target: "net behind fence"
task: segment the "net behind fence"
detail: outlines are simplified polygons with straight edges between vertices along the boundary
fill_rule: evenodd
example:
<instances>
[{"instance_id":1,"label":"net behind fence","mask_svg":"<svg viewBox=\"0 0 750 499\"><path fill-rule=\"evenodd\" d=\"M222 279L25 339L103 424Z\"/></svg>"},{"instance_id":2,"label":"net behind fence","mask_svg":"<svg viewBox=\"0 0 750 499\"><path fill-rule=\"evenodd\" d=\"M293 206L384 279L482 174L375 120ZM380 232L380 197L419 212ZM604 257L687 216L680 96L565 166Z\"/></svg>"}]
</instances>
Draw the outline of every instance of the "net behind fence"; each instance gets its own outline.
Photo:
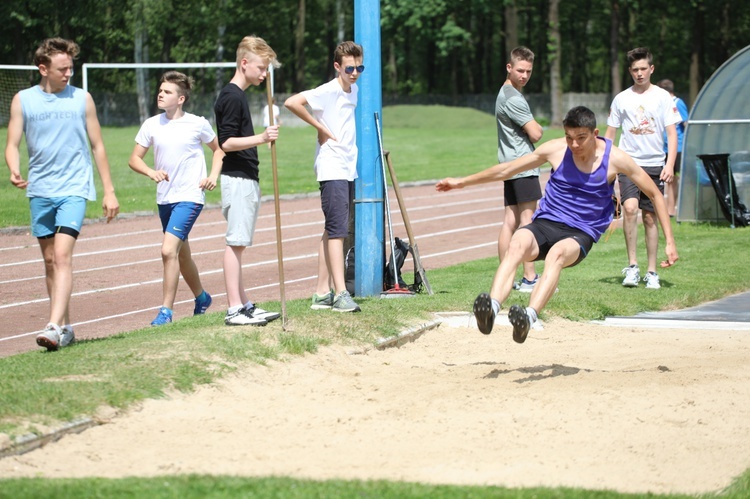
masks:
<instances>
[{"instance_id":1,"label":"net behind fence","mask_svg":"<svg viewBox=\"0 0 750 499\"><path fill-rule=\"evenodd\" d=\"M7 126L10 116L10 107L13 96L19 91L30 87L37 83L39 79L38 67L32 66L0 65L0 126Z\"/></svg>"}]
</instances>

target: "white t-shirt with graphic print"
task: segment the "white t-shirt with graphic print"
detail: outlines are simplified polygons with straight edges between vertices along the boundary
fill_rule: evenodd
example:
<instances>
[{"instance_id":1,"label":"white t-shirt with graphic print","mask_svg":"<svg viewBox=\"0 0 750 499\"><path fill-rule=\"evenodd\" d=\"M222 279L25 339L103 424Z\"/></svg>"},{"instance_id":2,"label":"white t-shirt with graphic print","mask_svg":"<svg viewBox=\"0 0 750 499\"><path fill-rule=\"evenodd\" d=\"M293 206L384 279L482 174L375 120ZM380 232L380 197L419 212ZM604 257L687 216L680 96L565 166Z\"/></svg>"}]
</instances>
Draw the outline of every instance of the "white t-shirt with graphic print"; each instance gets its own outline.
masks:
<instances>
[{"instance_id":1,"label":"white t-shirt with graphic print","mask_svg":"<svg viewBox=\"0 0 750 499\"><path fill-rule=\"evenodd\" d=\"M607 121L608 127L623 128L618 147L630 155L637 164L642 167L663 167L665 163L664 142L664 134L667 126L679 123L682 119L669 93L665 90L652 83L648 90L640 94L635 92L632 86L618 94L613 100Z\"/></svg>"}]
</instances>

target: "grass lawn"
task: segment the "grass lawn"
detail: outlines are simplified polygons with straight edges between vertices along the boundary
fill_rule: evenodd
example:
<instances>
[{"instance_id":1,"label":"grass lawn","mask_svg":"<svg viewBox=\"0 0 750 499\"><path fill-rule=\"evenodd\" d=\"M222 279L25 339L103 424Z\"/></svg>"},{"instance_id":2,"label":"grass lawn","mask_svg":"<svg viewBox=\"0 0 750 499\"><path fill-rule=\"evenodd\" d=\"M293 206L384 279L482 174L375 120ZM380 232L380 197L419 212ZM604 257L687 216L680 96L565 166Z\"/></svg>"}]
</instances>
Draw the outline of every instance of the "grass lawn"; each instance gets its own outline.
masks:
<instances>
[{"instance_id":1,"label":"grass lawn","mask_svg":"<svg viewBox=\"0 0 750 499\"><path fill-rule=\"evenodd\" d=\"M488 289L497 263L493 257L448 268L428 270L435 296L419 295L410 300L362 299L362 314L344 315L333 323L309 309L307 300L287 301L288 316L293 318L285 332L278 323L270 323L263 331L242 329L228 334L221 322L222 311L182 320L155 330L150 328L97 340L88 340L52 355L31 352L0 359L0 433L15 436L91 414L101 405L123 408L145 398L160 397L169 390L191 391L198 385L211 382L250 363L287 359L329 344L367 344L430 318L433 311L469 310L478 291ZM632 293L618 284L625 251L621 232L598 244L583 264L564 271L558 292L541 317L552 315L582 321L646 311L683 308L748 289L746 261L736 256L746 254L747 236L742 230L713 225L674 224L681 259L676 267L661 272L663 289L658 293ZM398 497L567 497L639 497L612 492L566 489L506 489L494 487L435 486L394 482L303 481L280 477L260 478L184 476L117 480L95 479L0 479L0 497ZM385 146L390 150L401 181L423 180L468 173L495 163L495 132L492 117L472 110L403 107L384 110ZM105 138L123 211L154 210L154 189L148 180L128 170L127 162L136 128L105 129ZM316 189L311 168L314 134L308 127L283 130L278 149L281 193L307 192ZM1 226L27 225L28 207L22 193L6 182L0 185ZM750 497L750 473L746 472L721 497ZM262 187L269 194L270 170L265 169ZM269 166L268 151L260 147L261 165ZM210 193L208 202L218 202L217 193ZM92 217L98 216L99 208L91 204ZM560 131L549 131L545 136L560 136ZM261 306L269 309L279 305L270 302ZM447 126L418 128L433 123ZM54 383L38 382L53 377ZM516 294L514 300L529 300ZM675 495L647 497L685 497Z\"/></svg>"}]
</instances>

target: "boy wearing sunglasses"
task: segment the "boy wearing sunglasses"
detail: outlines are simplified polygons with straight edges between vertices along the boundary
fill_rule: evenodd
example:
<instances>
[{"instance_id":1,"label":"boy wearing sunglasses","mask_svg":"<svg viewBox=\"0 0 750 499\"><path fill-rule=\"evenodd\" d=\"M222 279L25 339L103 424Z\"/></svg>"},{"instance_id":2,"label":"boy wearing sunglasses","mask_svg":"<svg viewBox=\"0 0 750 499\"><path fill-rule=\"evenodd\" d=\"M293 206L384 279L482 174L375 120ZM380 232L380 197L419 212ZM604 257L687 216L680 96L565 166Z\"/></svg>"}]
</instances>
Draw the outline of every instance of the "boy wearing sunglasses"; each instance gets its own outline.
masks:
<instances>
[{"instance_id":1,"label":"boy wearing sunglasses","mask_svg":"<svg viewBox=\"0 0 750 499\"><path fill-rule=\"evenodd\" d=\"M325 220L324 230L319 245L317 286L312 298L311 309L330 309L337 312L357 312L361 309L354 301L345 286L344 241L348 234L350 209L353 198L357 159L355 112L358 92L356 81L364 70L362 46L346 40L338 45L334 53L334 69L337 75L334 79L316 88L289 97L285 102L285 107L317 130L317 143L314 168L320 187L322 209ZM312 111L308 111L306 104Z\"/></svg>"}]
</instances>

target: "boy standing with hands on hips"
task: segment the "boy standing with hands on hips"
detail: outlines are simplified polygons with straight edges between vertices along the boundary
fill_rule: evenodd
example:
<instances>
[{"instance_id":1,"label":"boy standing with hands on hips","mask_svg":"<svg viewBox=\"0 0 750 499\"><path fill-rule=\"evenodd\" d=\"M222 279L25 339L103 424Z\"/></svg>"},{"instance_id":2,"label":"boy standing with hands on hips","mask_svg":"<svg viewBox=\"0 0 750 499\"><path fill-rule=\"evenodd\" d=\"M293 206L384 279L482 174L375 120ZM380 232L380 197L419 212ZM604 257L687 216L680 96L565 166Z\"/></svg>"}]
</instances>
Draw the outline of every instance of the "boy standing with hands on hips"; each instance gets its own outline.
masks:
<instances>
[{"instance_id":1,"label":"boy standing with hands on hips","mask_svg":"<svg viewBox=\"0 0 750 499\"><path fill-rule=\"evenodd\" d=\"M355 112L358 94L357 80L364 70L362 46L350 41L339 43L334 52L334 66L336 78L318 87L289 97L285 103L285 107L317 130L317 143L314 168L320 187L322 209L325 219L324 229L319 245L317 286L312 298L311 309L330 309L337 312L357 312L361 310L346 289L343 244L348 233L350 209L354 192L354 181L357 177L357 157ZM312 110L312 114L306 109L307 104Z\"/></svg>"}]
</instances>

